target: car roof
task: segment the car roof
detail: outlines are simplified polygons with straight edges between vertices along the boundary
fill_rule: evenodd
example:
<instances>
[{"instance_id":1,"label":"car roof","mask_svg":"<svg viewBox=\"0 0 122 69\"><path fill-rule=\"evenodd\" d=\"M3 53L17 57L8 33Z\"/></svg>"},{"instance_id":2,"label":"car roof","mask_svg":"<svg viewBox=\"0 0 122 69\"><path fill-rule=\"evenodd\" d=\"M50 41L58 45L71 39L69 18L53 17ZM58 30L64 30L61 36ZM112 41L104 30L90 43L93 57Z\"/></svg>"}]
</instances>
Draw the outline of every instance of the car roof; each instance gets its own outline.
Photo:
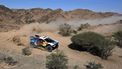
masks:
<instances>
[{"instance_id":1,"label":"car roof","mask_svg":"<svg viewBox=\"0 0 122 69\"><path fill-rule=\"evenodd\" d=\"M39 38L44 40L48 38L49 38L57 42L58 42L58 41L51 38L47 36L40 36Z\"/></svg>"},{"instance_id":2,"label":"car roof","mask_svg":"<svg viewBox=\"0 0 122 69\"><path fill-rule=\"evenodd\" d=\"M43 36L39 37L41 39L45 39L50 37L47 36Z\"/></svg>"}]
</instances>

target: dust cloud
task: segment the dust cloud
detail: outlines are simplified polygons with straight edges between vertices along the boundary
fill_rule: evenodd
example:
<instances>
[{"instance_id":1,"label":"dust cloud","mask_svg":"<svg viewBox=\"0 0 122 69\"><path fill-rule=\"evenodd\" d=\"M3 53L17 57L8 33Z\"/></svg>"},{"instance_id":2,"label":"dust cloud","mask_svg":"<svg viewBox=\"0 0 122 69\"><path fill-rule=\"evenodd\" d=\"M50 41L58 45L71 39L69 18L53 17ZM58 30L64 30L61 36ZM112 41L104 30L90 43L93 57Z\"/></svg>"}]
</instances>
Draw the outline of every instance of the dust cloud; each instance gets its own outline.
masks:
<instances>
[{"instance_id":1,"label":"dust cloud","mask_svg":"<svg viewBox=\"0 0 122 69\"><path fill-rule=\"evenodd\" d=\"M40 32L38 33L43 32L54 32L58 31L60 25L66 23L67 23L73 27L73 28L77 28L82 24L89 23L91 25L106 24L111 24L116 22L120 20L122 20L122 16L111 16L113 17L99 19L95 19L91 20L93 19L89 20L76 20L66 21L62 20L53 22L46 24L48 23L33 23L25 25L23 27L22 26L20 30L18 30L18 32L20 35L27 34L27 35L30 34L34 34Z\"/></svg>"}]
</instances>

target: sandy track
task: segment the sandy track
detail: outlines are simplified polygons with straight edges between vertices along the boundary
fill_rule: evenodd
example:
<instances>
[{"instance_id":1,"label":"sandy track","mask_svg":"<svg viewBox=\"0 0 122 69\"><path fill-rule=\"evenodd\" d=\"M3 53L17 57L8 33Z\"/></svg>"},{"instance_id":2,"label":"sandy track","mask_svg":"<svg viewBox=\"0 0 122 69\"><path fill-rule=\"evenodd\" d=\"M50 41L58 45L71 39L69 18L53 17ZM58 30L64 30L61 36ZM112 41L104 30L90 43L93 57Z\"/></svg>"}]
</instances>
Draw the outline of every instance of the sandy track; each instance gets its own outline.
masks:
<instances>
[{"instance_id":1,"label":"sandy track","mask_svg":"<svg viewBox=\"0 0 122 69\"><path fill-rule=\"evenodd\" d=\"M37 49L32 49L33 54L32 55L27 57L28 56L23 56L21 52L22 48L24 48L26 46L29 46L28 39L30 38L26 35L31 35L35 34L30 31L32 30L27 30L24 28L21 29L16 31L12 31L3 33L1 31L0 36L0 50L3 51L4 49L4 52L12 55L18 60L19 60L19 62L17 66L11 68L14 69L45 69L45 61L46 55L49 55L50 53L46 51L44 51ZM102 65L104 66L104 69L121 69L122 67L122 58L118 57L121 56L122 56L121 51L122 53L122 49L118 48L115 48L113 56L112 56L107 60L103 60L96 56L94 56L90 54L87 52L81 52L68 48L68 45L71 43L70 38L72 37L63 37L60 35L56 33L58 32L54 32L50 31L52 32L47 31L47 32L38 33L41 35L49 36L59 41L60 43L59 50L63 51L65 53L69 60L68 67L69 65L69 69L71 69L76 65L78 65L81 69L85 69L85 66L84 66L87 62L92 61L98 62L103 64ZM98 27L95 29L89 30L92 31L97 32L102 31L102 33L106 33L106 32L108 33L112 31L112 29L116 29L113 27L118 27L116 26L101 26L103 27ZM12 38L16 35L20 35L18 36L22 39L21 40L24 44L25 46L18 46L13 42L12 43ZM54 50L53 52L55 52Z\"/></svg>"}]
</instances>

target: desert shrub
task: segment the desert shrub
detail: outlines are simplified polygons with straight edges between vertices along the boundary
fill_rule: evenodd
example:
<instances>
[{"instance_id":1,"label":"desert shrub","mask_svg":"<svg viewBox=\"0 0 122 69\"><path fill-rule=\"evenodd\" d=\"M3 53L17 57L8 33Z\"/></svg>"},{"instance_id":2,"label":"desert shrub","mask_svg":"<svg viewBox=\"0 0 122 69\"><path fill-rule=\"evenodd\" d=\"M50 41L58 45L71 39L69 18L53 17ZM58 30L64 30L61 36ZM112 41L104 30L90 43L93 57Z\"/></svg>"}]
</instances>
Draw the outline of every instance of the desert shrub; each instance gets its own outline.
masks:
<instances>
[{"instance_id":1,"label":"desert shrub","mask_svg":"<svg viewBox=\"0 0 122 69\"><path fill-rule=\"evenodd\" d=\"M62 24L59 26L59 33L64 36L68 36L71 35L72 31L71 25L70 25L66 23Z\"/></svg>"},{"instance_id":2,"label":"desert shrub","mask_svg":"<svg viewBox=\"0 0 122 69\"><path fill-rule=\"evenodd\" d=\"M121 58L122 58L122 56L118 56Z\"/></svg>"},{"instance_id":3,"label":"desert shrub","mask_svg":"<svg viewBox=\"0 0 122 69\"><path fill-rule=\"evenodd\" d=\"M120 25L122 22L122 20L120 20Z\"/></svg>"},{"instance_id":4,"label":"desert shrub","mask_svg":"<svg viewBox=\"0 0 122 69\"><path fill-rule=\"evenodd\" d=\"M77 34L78 32L78 31L74 29L73 28L72 33Z\"/></svg>"},{"instance_id":5,"label":"desert shrub","mask_svg":"<svg viewBox=\"0 0 122 69\"><path fill-rule=\"evenodd\" d=\"M0 19L0 23L1 22L4 20Z\"/></svg>"},{"instance_id":6,"label":"desert shrub","mask_svg":"<svg viewBox=\"0 0 122 69\"><path fill-rule=\"evenodd\" d=\"M4 59L5 63L9 64L10 65L14 65L18 62L12 58L14 57L7 56L9 57L5 57Z\"/></svg>"},{"instance_id":7,"label":"desert shrub","mask_svg":"<svg viewBox=\"0 0 122 69\"><path fill-rule=\"evenodd\" d=\"M75 69L80 69L78 65L76 65L72 68Z\"/></svg>"},{"instance_id":8,"label":"desert shrub","mask_svg":"<svg viewBox=\"0 0 122 69\"><path fill-rule=\"evenodd\" d=\"M91 25L87 23L85 24L81 24L79 28L78 27L78 31L80 31L89 27Z\"/></svg>"},{"instance_id":9,"label":"desert shrub","mask_svg":"<svg viewBox=\"0 0 122 69\"><path fill-rule=\"evenodd\" d=\"M21 39L20 41L20 36L16 35L15 35L12 40L12 41L16 43L20 43Z\"/></svg>"},{"instance_id":10,"label":"desert shrub","mask_svg":"<svg viewBox=\"0 0 122 69\"><path fill-rule=\"evenodd\" d=\"M117 45L122 48L122 31L119 31L115 33L114 32L113 36L115 39Z\"/></svg>"},{"instance_id":11,"label":"desert shrub","mask_svg":"<svg viewBox=\"0 0 122 69\"><path fill-rule=\"evenodd\" d=\"M67 64L68 60L66 56L65 56L63 52L58 51L55 53L53 53L46 57L47 61L46 59L46 67L49 69L67 69Z\"/></svg>"},{"instance_id":12,"label":"desert shrub","mask_svg":"<svg viewBox=\"0 0 122 69\"><path fill-rule=\"evenodd\" d=\"M24 48L22 49L22 53L23 55L27 55L28 56L32 54L32 53L29 47Z\"/></svg>"},{"instance_id":13,"label":"desert shrub","mask_svg":"<svg viewBox=\"0 0 122 69\"><path fill-rule=\"evenodd\" d=\"M105 37L99 34L92 32L83 32L85 33L81 33L76 35L71 38L71 40L73 44L74 45L80 49L81 48L82 49L83 48L87 50L85 51L87 51L102 58L103 59L107 59L111 54L112 56L112 49L115 47L113 46L111 41L106 39Z\"/></svg>"},{"instance_id":14,"label":"desert shrub","mask_svg":"<svg viewBox=\"0 0 122 69\"><path fill-rule=\"evenodd\" d=\"M86 68L87 69L103 69L103 67L100 63L96 64L95 62L89 62L86 66L85 64Z\"/></svg>"},{"instance_id":15,"label":"desert shrub","mask_svg":"<svg viewBox=\"0 0 122 69\"><path fill-rule=\"evenodd\" d=\"M0 53L0 62L3 62L9 65L13 65L11 66L16 65L16 63L18 63L13 57Z\"/></svg>"},{"instance_id":16,"label":"desert shrub","mask_svg":"<svg viewBox=\"0 0 122 69\"><path fill-rule=\"evenodd\" d=\"M23 42L22 44L20 37L22 36L16 35L12 38L12 41L19 46L23 46L22 45L24 46Z\"/></svg>"}]
</instances>

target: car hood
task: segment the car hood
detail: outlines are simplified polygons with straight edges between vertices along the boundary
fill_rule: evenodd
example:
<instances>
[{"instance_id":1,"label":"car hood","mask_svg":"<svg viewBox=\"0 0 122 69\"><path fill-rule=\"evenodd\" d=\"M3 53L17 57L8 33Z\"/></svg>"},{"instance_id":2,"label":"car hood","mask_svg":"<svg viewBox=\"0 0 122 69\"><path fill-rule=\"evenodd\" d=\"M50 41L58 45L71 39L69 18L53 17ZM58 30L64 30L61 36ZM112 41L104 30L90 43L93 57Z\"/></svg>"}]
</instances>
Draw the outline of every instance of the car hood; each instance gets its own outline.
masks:
<instances>
[{"instance_id":1,"label":"car hood","mask_svg":"<svg viewBox=\"0 0 122 69\"><path fill-rule=\"evenodd\" d=\"M50 44L52 46L56 45L58 42L50 42L52 43L47 43Z\"/></svg>"}]
</instances>

